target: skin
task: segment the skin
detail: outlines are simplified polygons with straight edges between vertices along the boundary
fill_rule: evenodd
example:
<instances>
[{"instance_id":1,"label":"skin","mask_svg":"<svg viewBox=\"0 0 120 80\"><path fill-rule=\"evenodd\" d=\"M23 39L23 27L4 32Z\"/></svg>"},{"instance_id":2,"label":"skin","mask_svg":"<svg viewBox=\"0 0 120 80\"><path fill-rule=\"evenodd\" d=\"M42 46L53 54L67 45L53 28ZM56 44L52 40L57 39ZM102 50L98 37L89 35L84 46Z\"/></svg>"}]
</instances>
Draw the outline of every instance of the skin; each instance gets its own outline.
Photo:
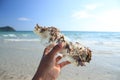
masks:
<instances>
[{"instance_id":1,"label":"skin","mask_svg":"<svg viewBox=\"0 0 120 80\"><path fill-rule=\"evenodd\" d=\"M65 44L63 43L59 43L59 44L53 47L51 51L51 48L49 47L45 48L44 53L39 65L37 70L32 80L56 80L58 76L59 75L62 68L67 65L71 63L68 61L64 61L60 63L57 63L63 58L61 56L57 56L56 58L56 54L63 48Z\"/></svg>"}]
</instances>

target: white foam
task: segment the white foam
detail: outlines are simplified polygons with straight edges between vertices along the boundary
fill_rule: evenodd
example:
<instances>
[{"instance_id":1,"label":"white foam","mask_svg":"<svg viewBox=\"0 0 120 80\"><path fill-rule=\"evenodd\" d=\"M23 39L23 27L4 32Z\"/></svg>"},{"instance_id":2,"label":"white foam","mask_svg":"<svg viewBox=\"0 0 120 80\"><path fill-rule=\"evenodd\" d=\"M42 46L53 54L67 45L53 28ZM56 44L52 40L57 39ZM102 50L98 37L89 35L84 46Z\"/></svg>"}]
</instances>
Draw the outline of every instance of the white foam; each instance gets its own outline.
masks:
<instances>
[{"instance_id":1,"label":"white foam","mask_svg":"<svg viewBox=\"0 0 120 80\"><path fill-rule=\"evenodd\" d=\"M14 34L8 34L9 37L18 37Z\"/></svg>"},{"instance_id":2,"label":"white foam","mask_svg":"<svg viewBox=\"0 0 120 80\"><path fill-rule=\"evenodd\" d=\"M4 34L1 36L6 37L18 37L14 34Z\"/></svg>"},{"instance_id":3,"label":"white foam","mask_svg":"<svg viewBox=\"0 0 120 80\"><path fill-rule=\"evenodd\" d=\"M28 37L30 35L26 34L22 34L23 37Z\"/></svg>"},{"instance_id":4,"label":"white foam","mask_svg":"<svg viewBox=\"0 0 120 80\"><path fill-rule=\"evenodd\" d=\"M24 41L39 41L39 39L3 39L6 41L13 41L17 42Z\"/></svg>"},{"instance_id":5,"label":"white foam","mask_svg":"<svg viewBox=\"0 0 120 80\"><path fill-rule=\"evenodd\" d=\"M3 35L3 37L8 37L10 35Z\"/></svg>"}]
</instances>

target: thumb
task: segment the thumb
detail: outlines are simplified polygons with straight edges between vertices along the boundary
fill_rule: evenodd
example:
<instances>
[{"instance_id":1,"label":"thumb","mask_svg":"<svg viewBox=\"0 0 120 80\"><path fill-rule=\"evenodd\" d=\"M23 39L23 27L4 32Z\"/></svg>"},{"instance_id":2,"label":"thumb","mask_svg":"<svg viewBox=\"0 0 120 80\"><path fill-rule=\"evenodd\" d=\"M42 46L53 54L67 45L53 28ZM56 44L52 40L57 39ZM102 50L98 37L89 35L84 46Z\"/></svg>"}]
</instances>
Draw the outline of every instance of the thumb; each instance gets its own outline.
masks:
<instances>
[{"instance_id":1,"label":"thumb","mask_svg":"<svg viewBox=\"0 0 120 80\"><path fill-rule=\"evenodd\" d=\"M65 62L61 62L59 65L61 69L62 68L67 65L71 63L72 62L67 61L63 61Z\"/></svg>"}]
</instances>

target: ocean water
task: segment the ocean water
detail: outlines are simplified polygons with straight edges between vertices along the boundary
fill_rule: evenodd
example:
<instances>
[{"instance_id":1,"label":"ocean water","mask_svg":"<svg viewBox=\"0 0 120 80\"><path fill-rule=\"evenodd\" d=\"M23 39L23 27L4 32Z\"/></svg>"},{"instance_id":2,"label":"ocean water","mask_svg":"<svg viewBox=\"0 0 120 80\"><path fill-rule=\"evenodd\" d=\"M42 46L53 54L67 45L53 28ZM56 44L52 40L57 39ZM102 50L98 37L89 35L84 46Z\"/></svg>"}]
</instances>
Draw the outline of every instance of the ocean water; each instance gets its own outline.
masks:
<instances>
[{"instance_id":1,"label":"ocean water","mask_svg":"<svg viewBox=\"0 0 120 80\"><path fill-rule=\"evenodd\" d=\"M62 31L63 34L71 41L75 42L79 42L84 45L88 47L95 53L103 53L101 52L108 53L120 53L120 32L94 32L78 31ZM26 42L30 41L28 42L33 41L40 41L39 35L38 37L36 34L35 35L33 31L18 31L16 32L0 32L0 43L1 41L8 42L15 42L28 41Z\"/></svg>"},{"instance_id":2,"label":"ocean water","mask_svg":"<svg viewBox=\"0 0 120 80\"><path fill-rule=\"evenodd\" d=\"M76 67L75 65L71 64L63 68L59 76L58 80L119 80L120 68L120 62L119 64L120 58L120 32L90 32L72 31L62 31L63 34L71 41L75 42L79 42L85 46L90 48L91 49L93 54L91 62L88 65L87 62L85 67ZM19 31L15 32L0 32L0 80L31 80L38 66L43 53L44 48L43 47L40 43L40 38L35 34L31 31Z\"/></svg>"}]
</instances>

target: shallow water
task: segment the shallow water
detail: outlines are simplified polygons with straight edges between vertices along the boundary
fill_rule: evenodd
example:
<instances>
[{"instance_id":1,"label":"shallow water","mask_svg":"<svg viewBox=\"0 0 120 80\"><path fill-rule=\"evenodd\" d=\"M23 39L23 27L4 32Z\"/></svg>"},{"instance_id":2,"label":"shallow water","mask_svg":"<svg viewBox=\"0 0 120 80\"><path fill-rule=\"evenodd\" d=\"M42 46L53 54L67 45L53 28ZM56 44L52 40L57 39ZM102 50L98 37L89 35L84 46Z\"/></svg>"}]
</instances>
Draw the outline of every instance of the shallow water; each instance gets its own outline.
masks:
<instances>
[{"instance_id":1,"label":"shallow water","mask_svg":"<svg viewBox=\"0 0 120 80\"><path fill-rule=\"evenodd\" d=\"M98 50L104 51L108 51L108 53L112 51L113 54L114 53L120 53L120 32L88 32L72 31L62 31L62 32L70 41L75 42L79 42L84 45L91 48L94 52L94 50L100 51ZM14 42L29 41L29 42L32 41L37 42L39 41L39 37L36 35L31 31L19 31L15 32L0 32L0 41L9 42L7 41ZM110 49L111 51L109 51Z\"/></svg>"}]
</instances>

